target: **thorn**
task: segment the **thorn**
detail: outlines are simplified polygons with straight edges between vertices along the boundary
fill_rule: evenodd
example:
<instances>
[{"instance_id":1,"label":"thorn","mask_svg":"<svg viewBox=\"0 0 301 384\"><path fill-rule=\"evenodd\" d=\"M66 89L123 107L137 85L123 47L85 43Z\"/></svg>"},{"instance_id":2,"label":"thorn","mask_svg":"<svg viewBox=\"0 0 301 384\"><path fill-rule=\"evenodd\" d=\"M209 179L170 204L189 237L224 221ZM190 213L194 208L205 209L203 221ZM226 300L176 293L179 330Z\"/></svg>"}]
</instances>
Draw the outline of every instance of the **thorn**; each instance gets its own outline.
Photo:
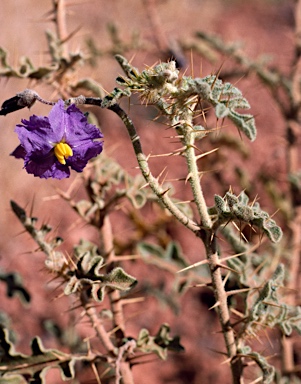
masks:
<instances>
[{"instance_id":1,"label":"thorn","mask_svg":"<svg viewBox=\"0 0 301 384\"><path fill-rule=\"evenodd\" d=\"M192 78L194 78L194 72L193 57L193 52L191 47L190 52L190 63Z\"/></svg>"},{"instance_id":2,"label":"thorn","mask_svg":"<svg viewBox=\"0 0 301 384\"><path fill-rule=\"evenodd\" d=\"M226 293L227 297L232 295L241 293L250 291L251 290L253 289L251 288L243 288L241 289L234 290L228 291Z\"/></svg>"},{"instance_id":3,"label":"thorn","mask_svg":"<svg viewBox=\"0 0 301 384\"><path fill-rule=\"evenodd\" d=\"M213 306L208 309L211 310L219 306L220 305L220 301L217 301Z\"/></svg>"},{"instance_id":4,"label":"thorn","mask_svg":"<svg viewBox=\"0 0 301 384\"><path fill-rule=\"evenodd\" d=\"M231 274L231 273L229 270L228 272L223 280L223 286L225 287L226 284Z\"/></svg>"},{"instance_id":5,"label":"thorn","mask_svg":"<svg viewBox=\"0 0 301 384\"><path fill-rule=\"evenodd\" d=\"M232 307L231 306L230 311L238 317L242 319L246 318L245 317L245 315L234 308Z\"/></svg>"},{"instance_id":6,"label":"thorn","mask_svg":"<svg viewBox=\"0 0 301 384\"><path fill-rule=\"evenodd\" d=\"M163 196L170 191L171 188L170 187L168 188L164 191L161 193L160 192L160 196Z\"/></svg>"},{"instance_id":7,"label":"thorn","mask_svg":"<svg viewBox=\"0 0 301 384\"><path fill-rule=\"evenodd\" d=\"M151 155L150 156L151 158L162 157L168 156L181 155L185 152L186 148L187 147L182 147L172 152L163 154Z\"/></svg>"},{"instance_id":8,"label":"thorn","mask_svg":"<svg viewBox=\"0 0 301 384\"><path fill-rule=\"evenodd\" d=\"M208 155L217 151L218 150L220 149L218 148L216 148L212 150L197 156L196 155L196 160L200 160L199 159L204 157Z\"/></svg>"},{"instance_id":9,"label":"thorn","mask_svg":"<svg viewBox=\"0 0 301 384\"><path fill-rule=\"evenodd\" d=\"M144 185L139 188L139 190L141 190L149 186L149 183L145 183Z\"/></svg>"},{"instance_id":10,"label":"thorn","mask_svg":"<svg viewBox=\"0 0 301 384\"><path fill-rule=\"evenodd\" d=\"M241 231L241 230L238 226L234 221L232 221L232 225L237 229L240 234L241 238L247 242L248 244L248 241L244 235Z\"/></svg>"},{"instance_id":11,"label":"thorn","mask_svg":"<svg viewBox=\"0 0 301 384\"><path fill-rule=\"evenodd\" d=\"M173 136L164 136L165 139L183 139L184 137L184 135L177 135Z\"/></svg>"},{"instance_id":12,"label":"thorn","mask_svg":"<svg viewBox=\"0 0 301 384\"><path fill-rule=\"evenodd\" d=\"M192 288L199 287L197 288L202 287L208 287L212 285L211 283L200 283L202 284L197 284L191 285L188 287Z\"/></svg>"},{"instance_id":13,"label":"thorn","mask_svg":"<svg viewBox=\"0 0 301 384\"><path fill-rule=\"evenodd\" d=\"M216 265L217 267L225 269L237 274L239 274L239 272L234 269L231 268L225 265L218 263Z\"/></svg>"},{"instance_id":14,"label":"thorn","mask_svg":"<svg viewBox=\"0 0 301 384\"><path fill-rule=\"evenodd\" d=\"M162 175L166 170L167 166L166 165L157 177L158 178L156 178L158 182L159 184L159 180ZM167 174L163 180L162 184L163 184L167 176Z\"/></svg>"},{"instance_id":15,"label":"thorn","mask_svg":"<svg viewBox=\"0 0 301 384\"><path fill-rule=\"evenodd\" d=\"M194 201L194 199L190 200L182 201L178 201L174 203L177 205L182 204L193 203Z\"/></svg>"},{"instance_id":16,"label":"thorn","mask_svg":"<svg viewBox=\"0 0 301 384\"><path fill-rule=\"evenodd\" d=\"M256 244L252 247L243 252L235 254L235 255L228 256L219 260L221 262L223 262L240 256L249 254L256 250L261 244L259 241L257 244Z\"/></svg>"},{"instance_id":17,"label":"thorn","mask_svg":"<svg viewBox=\"0 0 301 384\"><path fill-rule=\"evenodd\" d=\"M221 363L221 365L228 364L230 364L232 359L233 358L229 358L227 359Z\"/></svg>"},{"instance_id":18,"label":"thorn","mask_svg":"<svg viewBox=\"0 0 301 384\"><path fill-rule=\"evenodd\" d=\"M185 269L182 269L178 271L177 272L177 273L181 273L183 272L199 266L202 265L208 264L208 260L207 259L196 263L184 268Z\"/></svg>"},{"instance_id":19,"label":"thorn","mask_svg":"<svg viewBox=\"0 0 301 384\"><path fill-rule=\"evenodd\" d=\"M216 76L214 81L211 87L211 89L213 89L216 81L217 81L218 78L220 74L222 68L225 62L226 61L223 61L217 71L215 75Z\"/></svg>"},{"instance_id":20,"label":"thorn","mask_svg":"<svg viewBox=\"0 0 301 384\"><path fill-rule=\"evenodd\" d=\"M66 256L66 260L68 265L70 265L71 264L74 268L75 271L77 269L77 265L76 264L69 253L67 251Z\"/></svg>"},{"instance_id":21,"label":"thorn","mask_svg":"<svg viewBox=\"0 0 301 384\"><path fill-rule=\"evenodd\" d=\"M190 179L192 178L192 173L190 172L185 179L185 186L189 180Z\"/></svg>"},{"instance_id":22,"label":"thorn","mask_svg":"<svg viewBox=\"0 0 301 384\"><path fill-rule=\"evenodd\" d=\"M83 26L78 26L78 27L67 35L67 37L65 37L62 41L61 39L60 44L63 44L72 38L82 27Z\"/></svg>"},{"instance_id":23,"label":"thorn","mask_svg":"<svg viewBox=\"0 0 301 384\"><path fill-rule=\"evenodd\" d=\"M97 384L101 384L101 380L98 373L96 366L94 362L92 362L91 365L92 370L95 376L97 383Z\"/></svg>"}]
</instances>

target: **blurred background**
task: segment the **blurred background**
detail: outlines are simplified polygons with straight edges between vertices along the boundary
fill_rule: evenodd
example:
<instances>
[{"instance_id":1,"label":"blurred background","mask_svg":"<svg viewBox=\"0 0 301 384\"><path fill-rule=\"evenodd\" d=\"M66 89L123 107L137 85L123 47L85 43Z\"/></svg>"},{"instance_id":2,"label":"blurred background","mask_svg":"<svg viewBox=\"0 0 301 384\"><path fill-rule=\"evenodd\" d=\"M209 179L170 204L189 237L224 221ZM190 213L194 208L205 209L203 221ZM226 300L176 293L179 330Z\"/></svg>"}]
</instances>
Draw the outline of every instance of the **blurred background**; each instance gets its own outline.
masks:
<instances>
[{"instance_id":1,"label":"blurred background","mask_svg":"<svg viewBox=\"0 0 301 384\"><path fill-rule=\"evenodd\" d=\"M216 167L211 162L205 163L204 192L209 205L213 203L213 193L224 195L230 186L234 187L242 182L234 171L242 162L247 164L248 180L247 185L253 199L258 193L262 207L272 214L275 209L263 184L257 176L263 172L273 177L285 193L285 123L270 93L253 74L233 74L236 64L224 55L217 54L196 37L197 32L219 35L226 43L234 43L246 57L268 63L269 68L277 67L284 73L289 73L294 53L294 2L287 0L161 0L155 1L127 0L75 0L67 2L66 26L68 33L68 51L76 53L81 52L88 60L68 76L71 83L88 76L101 84L104 93L112 90L116 84L114 79L123 72L113 56L120 51L138 70L172 58L177 58L182 73L200 76L221 72L223 78L232 82L240 89L251 104L251 113L255 115L258 132L257 140L251 144L243 137L240 153L225 152ZM1 310L9 313L11 325L17 334L18 350L29 354L29 343L33 336L40 335L46 347L55 346L55 341L44 331L43 323L49 319L61 325L72 327L79 320L67 313L68 299L59 297L61 292L52 282L52 276L45 274L43 257L12 213L9 202L13 200L39 218L40 223L49 223L65 241L64 248L70 252L73 244L81 238L97 241L98 233L81 222L65 201L58 198L57 189L66 191L75 178L74 174L67 180L58 181L38 179L24 172L22 161L9 156L19 143L14 128L23 118L27 119L31 114L48 115L50 107L36 103L30 110L21 110L6 116L0 116L0 267L2 271L18 271L32 297L31 305L24 307L17 298L7 299L4 285L0 284ZM210 291L193 287L181 300L181 308L176 314L166 305L158 305L152 297L127 311L129 332L135 337L139 328L146 327L155 333L163 322L169 322L173 333L181 336L181 344L187 349L185 354L174 354L164 363L156 359L134 368L136 383L226 383L227 370L221 363L223 358L215 351L223 349L216 314L208 309L214 302ZM45 30L55 31L51 1L19 0L2 0L0 16L0 47L8 53L6 60L13 68L20 68L24 57L29 57L35 67L51 65ZM177 148L162 122L154 120L158 114L152 107L140 106L134 96L130 103L122 102L137 127L146 153L163 154ZM132 175L138 174L136 161L126 132L121 123L111 112L85 108L96 115L105 138L105 152L117 160ZM5 77L2 70L0 103L26 88L34 89L45 99L55 101L61 96L59 86L25 78ZM194 245L194 236L171 223L170 233L182 246L185 256L192 262L197 262L204 253ZM131 264L139 283L146 275L160 286L166 277L158 277L155 270ZM179 160L172 158L168 164L168 178L185 178L185 168ZM123 227L123 221L113 220L113 230L117 237L125 240L129 229ZM178 185L177 198L186 199L190 196L183 183ZM79 333L84 337L89 337L88 324L82 323ZM162 160L154 160L153 165L156 175L162 170ZM60 378L53 371L49 376L49 382L60 383ZM239 133L232 127L225 128L240 142ZM86 376L80 383L94 382Z\"/></svg>"}]
</instances>

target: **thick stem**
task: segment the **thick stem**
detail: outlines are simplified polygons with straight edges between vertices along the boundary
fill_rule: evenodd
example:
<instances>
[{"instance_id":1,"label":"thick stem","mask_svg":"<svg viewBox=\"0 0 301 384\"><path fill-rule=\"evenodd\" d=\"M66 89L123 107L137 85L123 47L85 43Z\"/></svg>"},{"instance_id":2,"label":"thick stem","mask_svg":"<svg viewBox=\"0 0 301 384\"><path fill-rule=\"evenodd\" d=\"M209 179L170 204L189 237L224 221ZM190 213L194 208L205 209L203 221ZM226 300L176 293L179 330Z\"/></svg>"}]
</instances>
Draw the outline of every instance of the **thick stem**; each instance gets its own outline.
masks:
<instances>
[{"instance_id":1,"label":"thick stem","mask_svg":"<svg viewBox=\"0 0 301 384\"><path fill-rule=\"evenodd\" d=\"M113 315L113 319L116 338L116 342L119 348L119 352L122 347L123 339L125 335L125 324L123 312L122 304L119 291L113 289L109 294L110 304L111 302L111 308ZM115 255L113 240L113 235L112 228L110 220L108 216L106 216L101 230L103 246L103 250L107 257L108 263L110 259L114 259ZM120 368L120 373L124 384L133 384L134 382L130 364L126 359L126 354L117 367L117 360L116 363L116 371ZM119 384L119 378L118 380L116 376L116 380Z\"/></svg>"},{"instance_id":2,"label":"thick stem","mask_svg":"<svg viewBox=\"0 0 301 384\"><path fill-rule=\"evenodd\" d=\"M194 142L194 134L191 130L191 128L188 128L188 132L184 132L184 136L183 143L187 146L186 153L186 158L188 169L189 180L192 190L194 198L194 201L197 207L200 216L201 222L201 226L206 229L210 229L212 226L212 222L207 209L207 205L205 201L200 181L199 172L197 165L197 159L195 155Z\"/></svg>"},{"instance_id":3,"label":"thick stem","mask_svg":"<svg viewBox=\"0 0 301 384\"><path fill-rule=\"evenodd\" d=\"M230 322L230 315L227 300L227 294L225 290L221 273L221 270L219 266L219 259L216 247L216 239L215 234L211 231L201 230L202 237L205 247L212 280L212 284L215 296L216 302L218 304L217 309L227 351L228 356L231 360L231 367L233 382L233 384L241 384L243 367L241 359L237 357L237 350L234 332Z\"/></svg>"},{"instance_id":4,"label":"thick stem","mask_svg":"<svg viewBox=\"0 0 301 384\"><path fill-rule=\"evenodd\" d=\"M112 312L113 314L114 328L116 328L117 344L121 343L124 336L125 326L122 304L119 291L113 289L109 294ZM103 225L101 229L103 248L106 258L107 263L110 263L110 259L115 259L115 253L114 249L112 228L110 220L107 215L104 219Z\"/></svg>"},{"instance_id":5,"label":"thick stem","mask_svg":"<svg viewBox=\"0 0 301 384\"><path fill-rule=\"evenodd\" d=\"M95 330L98 337L108 353L113 357L118 355L118 348L115 347L110 338L108 333L105 329L102 323L94 306L90 305L88 299L84 296L81 297L82 304L85 309L86 313L90 320L92 325Z\"/></svg>"}]
</instances>

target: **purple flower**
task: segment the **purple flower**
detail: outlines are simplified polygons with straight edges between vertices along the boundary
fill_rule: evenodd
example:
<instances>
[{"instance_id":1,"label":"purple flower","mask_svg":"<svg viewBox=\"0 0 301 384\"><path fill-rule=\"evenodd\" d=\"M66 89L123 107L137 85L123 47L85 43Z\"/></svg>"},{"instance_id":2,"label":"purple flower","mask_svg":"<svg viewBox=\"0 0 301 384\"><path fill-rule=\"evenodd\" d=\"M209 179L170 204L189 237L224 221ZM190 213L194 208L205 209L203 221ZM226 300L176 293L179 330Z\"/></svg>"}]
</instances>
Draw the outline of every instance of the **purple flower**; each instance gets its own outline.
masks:
<instances>
[{"instance_id":1,"label":"purple flower","mask_svg":"<svg viewBox=\"0 0 301 384\"><path fill-rule=\"evenodd\" d=\"M88 123L86 116L74 105L71 105L65 109L63 100L59 100L54 106L50 112L48 117L31 116L28 121L23 119L21 124L17 125L15 129L18 135L21 144L15 149L11 155L24 159L24 166L27 172L41 178L53 178L62 179L70 176L70 168L78 172L82 172L88 161L102 152L103 146L103 142L95 139L100 139L104 136L97 127Z\"/></svg>"}]
</instances>

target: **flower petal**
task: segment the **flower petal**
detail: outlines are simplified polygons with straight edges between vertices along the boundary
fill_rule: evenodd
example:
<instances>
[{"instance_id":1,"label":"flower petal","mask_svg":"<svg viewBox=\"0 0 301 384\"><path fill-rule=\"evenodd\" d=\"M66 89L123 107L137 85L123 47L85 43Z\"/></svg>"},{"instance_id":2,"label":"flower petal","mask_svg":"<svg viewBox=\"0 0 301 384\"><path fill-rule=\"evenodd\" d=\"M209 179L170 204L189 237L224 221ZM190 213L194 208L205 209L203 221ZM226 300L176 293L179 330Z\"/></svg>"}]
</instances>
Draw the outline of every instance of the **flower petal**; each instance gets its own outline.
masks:
<instances>
[{"instance_id":1,"label":"flower petal","mask_svg":"<svg viewBox=\"0 0 301 384\"><path fill-rule=\"evenodd\" d=\"M75 147L81 144L84 140L90 141L94 139L98 139L103 137L103 136L99 129L95 125L89 124L86 117L75 105L72 105L67 108L66 113L68 117L65 121L65 127L66 141L71 147Z\"/></svg>"},{"instance_id":2,"label":"flower petal","mask_svg":"<svg viewBox=\"0 0 301 384\"><path fill-rule=\"evenodd\" d=\"M70 165L72 169L78 172L82 172L84 168L87 164L89 160L95 157L102 152L103 148L103 144L104 143L100 142L87 141L82 144L74 148L73 149L73 156L68 158L66 161L67 165Z\"/></svg>"},{"instance_id":3,"label":"flower petal","mask_svg":"<svg viewBox=\"0 0 301 384\"><path fill-rule=\"evenodd\" d=\"M54 156L50 156L45 158L25 159L25 168L28 173L41 178L52 178L61 179L66 178L70 176L70 170L67 165L63 165L59 163L59 162L55 160Z\"/></svg>"},{"instance_id":4,"label":"flower petal","mask_svg":"<svg viewBox=\"0 0 301 384\"><path fill-rule=\"evenodd\" d=\"M18 135L18 137L22 146L27 153L35 152L37 151L41 153L48 153L52 147L51 142L53 136L53 132L47 117L31 116L29 121L25 120L21 120L23 124L16 125L15 131Z\"/></svg>"}]
</instances>

